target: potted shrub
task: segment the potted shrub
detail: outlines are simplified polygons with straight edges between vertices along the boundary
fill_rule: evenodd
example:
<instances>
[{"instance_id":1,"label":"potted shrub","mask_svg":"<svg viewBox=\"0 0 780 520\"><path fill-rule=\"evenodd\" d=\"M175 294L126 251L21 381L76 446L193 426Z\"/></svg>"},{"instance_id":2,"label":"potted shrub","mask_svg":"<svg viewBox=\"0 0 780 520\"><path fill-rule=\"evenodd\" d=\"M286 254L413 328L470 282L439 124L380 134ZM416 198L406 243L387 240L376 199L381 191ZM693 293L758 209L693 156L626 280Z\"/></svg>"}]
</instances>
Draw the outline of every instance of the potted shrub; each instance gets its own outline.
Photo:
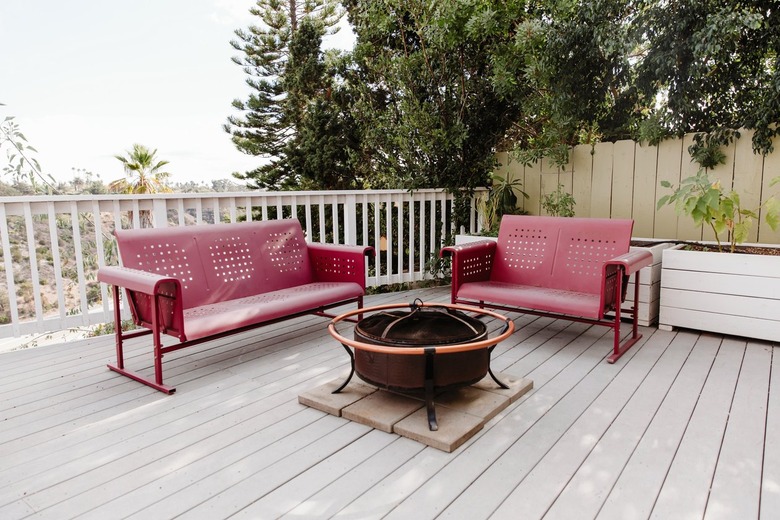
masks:
<instances>
[{"instance_id":1,"label":"potted shrub","mask_svg":"<svg viewBox=\"0 0 780 520\"><path fill-rule=\"evenodd\" d=\"M525 198L529 198L528 194L521 189L522 184L520 180L514 179L508 174L506 178L492 172L491 177L492 182L490 190L481 196L477 201L477 206L480 217L481 232L476 235L465 235L459 234L454 237L456 245L480 240L493 239L497 237L502 216L506 214L523 214L523 210L517 208L518 194Z\"/></svg>"},{"instance_id":2,"label":"potted shrub","mask_svg":"<svg viewBox=\"0 0 780 520\"><path fill-rule=\"evenodd\" d=\"M759 254L767 250L777 253L779 248L740 247L746 239L752 224L762 213L770 228L775 229L780 221L780 204L774 196L768 197L755 209L743 208L738 194L733 191L726 193L719 182L711 180L705 170L700 170L696 175L685 179L676 188L666 181L661 185L674 191L658 200L658 208L673 203L678 213L690 216L697 225L710 226L717 238L713 244L686 244L663 251L659 328L667 330L677 326L767 340L780 340L780 255ZM770 185L780 182L779 176Z\"/></svg>"}]
</instances>

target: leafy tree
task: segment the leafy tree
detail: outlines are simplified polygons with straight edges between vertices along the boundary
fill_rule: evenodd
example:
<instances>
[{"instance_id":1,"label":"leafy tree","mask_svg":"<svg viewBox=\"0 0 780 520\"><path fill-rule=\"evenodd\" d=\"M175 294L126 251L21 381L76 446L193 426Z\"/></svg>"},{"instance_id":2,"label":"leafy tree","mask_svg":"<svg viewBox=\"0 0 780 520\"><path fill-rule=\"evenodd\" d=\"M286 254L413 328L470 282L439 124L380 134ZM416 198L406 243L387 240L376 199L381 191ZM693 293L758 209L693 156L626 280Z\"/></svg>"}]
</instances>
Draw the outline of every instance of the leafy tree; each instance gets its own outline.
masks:
<instances>
[{"instance_id":1,"label":"leafy tree","mask_svg":"<svg viewBox=\"0 0 780 520\"><path fill-rule=\"evenodd\" d=\"M527 163L549 156L555 163L564 164L568 161L568 150L573 145L628 138L631 132L632 114L637 101L635 91L632 87L631 53L636 46L630 35L630 26L634 13L627 0L593 0L568 2L538 2L536 10L525 20L518 20L515 38L501 56L500 87L521 96L521 115L511 129L509 137L515 144L515 151L522 162Z\"/></svg>"},{"instance_id":2,"label":"leafy tree","mask_svg":"<svg viewBox=\"0 0 780 520\"><path fill-rule=\"evenodd\" d=\"M370 180L373 187L401 187L409 189L428 187L444 187L454 192L486 184L494 165L494 153L509 127L519 116L519 104L510 96L494 87L495 66L490 59L510 41L524 2L510 1L465 0L458 2L434 2L391 0L370 2L351 1L347 5L349 16L357 34L357 42L354 54L364 86L352 108L361 120L364 156L370 158L374 170L381 173Z\"/></svg>"},{"instance_id":3,"label":"leafy tree","mask_svg":"<svg viewBox=\"0 0 780 520\"><path fill-rule=\"evenodd\" d=\"M287 141L283 152L290 170L285 185L299 189L356 189L362 187L359 165L353 160L361 138L350 109L351 87L339 73L344 70L346 58L334 51L324 55L320 50L322 37L310 20L303 20L290 45L290 57L284 83L288 96L289 109L299 122L296 135Z\"/></svg>"},{"instance_id":4,"label":"leafy tree","mask_svg":"<svg viewBox=\"0 0 780 520\"><path fill-rule=\"evenodd\" d=\"M646 52L637 65L637 86L645 100L647 117L642 122L642 137L650 136L657 141L660 137L695 132L701 133L690 151L704 167L718 164L718 147L734 138L733 130L744 127L757 129L753 139L754 151L766 154L772 150L771 139L780 133L777 124L780 118L780 11L775 0L744 0L737 2L726 0L635 0L638 15L633 29L644 38Z\"/></svg>"},{"instance_id":5,"label":"leafy tree","mask_svg":"<svg viewBox=\"0 0 780 520\"><path fill-rule=\"evenodd\" d=\"M267 162L246 174L234 174L238 179L246 180L260 188L277 188L288 186L292 171L287 161L288 143L298 132L308 99L317 86L300 83L302 79L312 76L319 78L320 66L310 54L308 58L300 55L301 61L290 60L290 46L300 27L307 26L304 21L321 37L330 28L337 24L343 13L335 0L290 0L285 3L280 0L257 0L250 13L258 18L258 25L234 32L238 38L230 43L241 55L232 60L242 67L247 76L246 82L252 91L247 100L234 99L233 107L241 113L229 117L223 129L231 134L233 142L240 151L263 158ZM298 65L305 68L301 71L295 70ZM306 43L301 41L300 45L306 49ZM306 42L312 35L306 34Z\"/></svg>"}]
</instances>

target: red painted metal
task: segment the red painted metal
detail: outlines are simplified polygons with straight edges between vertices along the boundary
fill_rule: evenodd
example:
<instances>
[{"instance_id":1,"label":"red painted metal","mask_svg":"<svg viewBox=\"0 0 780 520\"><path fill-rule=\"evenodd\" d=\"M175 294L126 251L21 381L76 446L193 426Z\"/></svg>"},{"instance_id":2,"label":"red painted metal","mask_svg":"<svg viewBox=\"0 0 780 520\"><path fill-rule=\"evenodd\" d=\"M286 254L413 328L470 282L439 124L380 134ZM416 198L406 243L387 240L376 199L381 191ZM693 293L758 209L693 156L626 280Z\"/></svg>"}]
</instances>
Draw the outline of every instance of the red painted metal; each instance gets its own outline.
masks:
<instances>
[{"instance_id":1,"label":"red painted metal","mask_svg":"<svg viewBox=\"0 0 780 520\"><path fill-rule=\"evenodd\" d=\"M652 264L652 255L646 251L629 251L633 220L623 219L569 218L513 215L503 217L497 242L483 241L443 248L441 255L452 255L452 302L568 319L575 321L612 327L614 331L614 348L607 361L613 363L642 336L638 333L638 307L639 269ZM636 274L633 306L628 309L620 309L626 297L627 279L632 274ZM633 320L632 334L624 343L620 344L620 326L623 313Z\"/></svg>"},{"instance_id":2,"label":"red painted metal","mask_svg":"<svg viewBox=\"0 0 780 520\"><path fill-rule=\"evenodd\" d=\"M356 302L360 308L365 290L365 257L374 253L372 247L316 244L307 244L298 220L282 220L213 225L203 225L115 231L123 266L106 266L99 269L98 280L114 286L117 363L108 368L166 393L176 391L163 383L162 361L165 353L259 326L306 314L315 314L331 317L326 311L330 308ZM153 335L154 380L127 370L124 365L123 342L139 332L122 332L119 308L119 288L123 288L135 324ZM180 343L164 347L162 334L176 337Z\"/></svg>"}]
</instances>

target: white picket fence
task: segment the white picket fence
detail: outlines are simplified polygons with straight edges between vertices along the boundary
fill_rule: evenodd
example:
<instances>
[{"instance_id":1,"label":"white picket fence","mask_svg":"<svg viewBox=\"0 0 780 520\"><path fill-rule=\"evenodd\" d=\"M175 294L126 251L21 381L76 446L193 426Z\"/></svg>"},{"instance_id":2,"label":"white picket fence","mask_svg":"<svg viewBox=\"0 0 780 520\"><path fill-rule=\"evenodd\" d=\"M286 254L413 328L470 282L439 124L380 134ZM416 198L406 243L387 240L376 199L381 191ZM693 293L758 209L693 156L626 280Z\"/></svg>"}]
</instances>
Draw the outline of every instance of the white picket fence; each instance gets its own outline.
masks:
<instances>
[{"instance_id":1,"label":"white picket fence","mask_svg":"<svg viewBox=\"0 0 780 520\"><path fill-rule=\"evenodd\" d=\"M95 280L98 266L119 263L111 231L117 228L137 228L147 221L154 227L177 225L206 224L299 217L308 241L375 246L377 257L368 261L368 286L374 286L419 281L436 275L429 272L429 262L437 257L440 246L453 240L453 196L441 190L367 190L363 191L296 192L264 192L183 194L0 197L0 241L2 248L0 267L0 338L91 326L113 320L107 288ZM477 230L476 218L472 218L467 232Z\"/></svg>"}]
</instances>

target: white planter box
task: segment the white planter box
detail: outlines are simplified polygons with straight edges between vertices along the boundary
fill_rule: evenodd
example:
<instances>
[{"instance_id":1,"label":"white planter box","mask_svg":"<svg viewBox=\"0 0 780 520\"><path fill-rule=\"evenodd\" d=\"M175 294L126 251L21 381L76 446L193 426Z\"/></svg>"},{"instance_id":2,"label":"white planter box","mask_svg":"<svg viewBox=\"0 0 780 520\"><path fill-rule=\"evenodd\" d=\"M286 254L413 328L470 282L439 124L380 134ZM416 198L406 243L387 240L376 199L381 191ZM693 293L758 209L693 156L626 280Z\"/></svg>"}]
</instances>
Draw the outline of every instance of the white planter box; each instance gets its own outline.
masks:
<instances>
[{"instance_id":1,"label":"white planter box","mask_svg":"<svg viewBox=\"0 0 780 520\"><path fill-rule=\"evenodd\" d=\"M670 331L674 326L772 341L780 340L780 256L751 255L666 249L663 255L659 328Z\"/></svg>"},{"instance_id":2,"label":"white planter box","mask_svg":"<svg viewBox=\"0 0 780 520\"><path fill-rule=\"evenodd\" d=\"M661 264L663 251L674 245L669 243L659 243L646 246L636 247L632 245L631 250L640 249L650 251L653 256L653 264L640 270L640 284L638 324L644 326L652 326L658 321L661 284ZM456 245L487 239L496 240L495 238L470 235L456 235L455 240ZM633 301L634 281L636 277L632 276L627 289L627 301ZM652 242L652 239L635 238L631 241L640 242Z\"/></svg>"},{"instance_id":3,"label":"white planter box","mask_svg":"<svg viewBox=\"0 0 780 520\"><path fill-rule=\"evenodd\" d=\"M660 310L660 296L663 252L675 244L660 242L659 243L646 246L631 246L631 250L641 249L649 251L653 257L653 263L639 271L640 277L639 305L638 324L644 326L651 326L657 323ZM634 281L636 277L632 276L629 281L626 301L633 301ZM636 242L652 242L651 239L638 239L631 239Z\"/></svg>"}]
</instances>

